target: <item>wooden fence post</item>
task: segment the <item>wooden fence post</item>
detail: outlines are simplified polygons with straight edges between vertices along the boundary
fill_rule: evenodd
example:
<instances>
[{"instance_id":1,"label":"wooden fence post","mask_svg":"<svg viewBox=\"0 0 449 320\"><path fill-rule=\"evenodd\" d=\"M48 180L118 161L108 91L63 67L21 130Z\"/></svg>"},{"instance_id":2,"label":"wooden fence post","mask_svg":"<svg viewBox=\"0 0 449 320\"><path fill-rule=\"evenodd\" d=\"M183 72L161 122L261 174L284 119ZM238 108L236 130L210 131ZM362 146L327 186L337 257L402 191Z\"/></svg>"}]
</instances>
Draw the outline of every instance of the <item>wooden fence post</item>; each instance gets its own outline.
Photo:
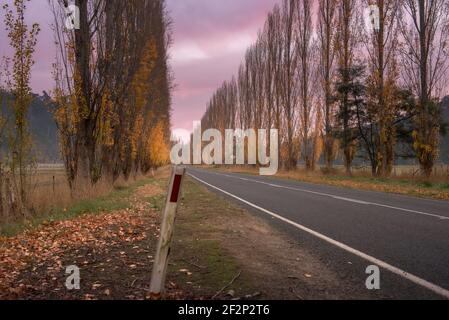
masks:
<instances>
[{"instance_id":1,"label":"wooden fence post","mask_svg":"<svg viewBox=\"0 0 449 320\"><path fill-rule=\"evenodd\" d=\"M153 299L159 299L161 298L165 288L165 281L171 245L178 206L180 199L182 184L185 174L185 168L181 167L175 166L172 173L165 208L163 214L160 235L157 251L154 262L150 288L150 294Z\"/></svg>"}]
</instances>

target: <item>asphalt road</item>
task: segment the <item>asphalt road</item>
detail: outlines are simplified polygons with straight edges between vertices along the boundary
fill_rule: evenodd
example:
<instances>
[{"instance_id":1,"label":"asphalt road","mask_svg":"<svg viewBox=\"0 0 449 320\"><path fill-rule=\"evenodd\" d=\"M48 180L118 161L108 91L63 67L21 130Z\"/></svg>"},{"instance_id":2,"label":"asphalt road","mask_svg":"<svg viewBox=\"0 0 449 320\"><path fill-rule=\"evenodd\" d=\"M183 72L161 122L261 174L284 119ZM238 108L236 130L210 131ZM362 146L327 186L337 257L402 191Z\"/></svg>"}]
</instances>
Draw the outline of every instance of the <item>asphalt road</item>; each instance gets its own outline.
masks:
<instances>
[{"instance_id":1,"label":"asphalt road","mask_svg":"<svg viewBox=\"0 0 449 320\"><path fill-rule=\"evenodd\" d=\"M249 209L253 212L267 219L277 227L295 238L337 271L342 273L344 278L356 285L364 285L367 276L364 272L369 265L378 265L381 270L382 288L374 297L397 299L449 299L449 202L423 199L398 195L341 188L266 177L237 174L228 174L207 170L188 168L189 175L213 191Z\"/></svg>"}]
</instances>

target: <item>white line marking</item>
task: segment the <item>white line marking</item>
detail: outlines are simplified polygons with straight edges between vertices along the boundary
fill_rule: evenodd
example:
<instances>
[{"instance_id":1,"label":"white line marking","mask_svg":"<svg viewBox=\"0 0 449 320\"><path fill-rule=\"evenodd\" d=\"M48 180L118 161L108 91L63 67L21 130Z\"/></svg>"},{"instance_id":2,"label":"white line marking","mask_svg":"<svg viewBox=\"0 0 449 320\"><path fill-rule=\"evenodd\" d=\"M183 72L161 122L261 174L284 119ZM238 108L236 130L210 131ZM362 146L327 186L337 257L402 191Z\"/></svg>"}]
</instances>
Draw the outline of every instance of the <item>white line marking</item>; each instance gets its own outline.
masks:
<instances>
[{"instance_id":1,"label":"white line marking","mask_svg":"<svg viewBox=\"0 0 449 320\"><path fill-rule=\"evenodd\" d=\"M365 201L357 200L349 198L341 197L337 196L333 196L334 199L339 200L355 203L365 205L370 205L370 203Z\"/></svg>"},{"instance_id":2,"label":"white line marking","mask_svg":"<svg viewBox=\"0 0 449 320\"><path fill-rule=\"evenodd\" d=\"M318 238L335 246L341 249L357 256L410 281L435 293L449 300L449 291L441 287L419 277L409 273L399 268L393 266L385 262L346 245L304 226L290 220L241 198L204 181L189 173L190 176L201 183L214 189L247 205L265 213L271 216L295 227Z\"/></svg>"},{"instance_id":3,"label":"white line marking","mask_svg":"<svg viewBox=\"0 0 449 320\"><path fill-rule=\"evenodd\" d=\"M391 206L378 203L370 202L349 198L342 197L330 194L312 191L304 189L297 188L278 185L264 182L252 179L248 179L235 176L222 174L211 172L213 174L221 176L225 176L231 178L242 180L242 181L253 182L260 184L267 185L272 187L285 189L293 191L297 191L321 196L328 197L338 200L364 205L368 205L386 208L398 211L406 212L421 215L439 219L440 220L449 220L449 217L420 211Z\"/></svg>"}]
</instances>

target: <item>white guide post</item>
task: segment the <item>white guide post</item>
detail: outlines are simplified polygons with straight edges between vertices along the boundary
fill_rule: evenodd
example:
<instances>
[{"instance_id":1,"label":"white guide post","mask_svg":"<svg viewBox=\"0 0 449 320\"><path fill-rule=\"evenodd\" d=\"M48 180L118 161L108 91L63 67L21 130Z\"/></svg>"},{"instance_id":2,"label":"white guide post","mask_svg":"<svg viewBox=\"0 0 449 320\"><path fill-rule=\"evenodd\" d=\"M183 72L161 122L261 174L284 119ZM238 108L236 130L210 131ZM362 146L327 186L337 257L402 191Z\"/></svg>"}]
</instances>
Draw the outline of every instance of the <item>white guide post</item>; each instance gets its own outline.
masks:
<instances>
[{"instance_id":1,"label":"white guide post","mask_svg":"<svg viewBox=\"0 0 449 320\"><path fill-rule=\"evenodd\" d=\"M174 226L176 218L176 214L180 200L182 184L185 174L185 168L183 167L175 166L171 176L167 198L167 200L163 214L162 220L160 237L154 262L150 290L151 297L155 299L160 299L165 289L165 281L170 251L170 246L172 241Z\"/></svg>"}]
</instances>

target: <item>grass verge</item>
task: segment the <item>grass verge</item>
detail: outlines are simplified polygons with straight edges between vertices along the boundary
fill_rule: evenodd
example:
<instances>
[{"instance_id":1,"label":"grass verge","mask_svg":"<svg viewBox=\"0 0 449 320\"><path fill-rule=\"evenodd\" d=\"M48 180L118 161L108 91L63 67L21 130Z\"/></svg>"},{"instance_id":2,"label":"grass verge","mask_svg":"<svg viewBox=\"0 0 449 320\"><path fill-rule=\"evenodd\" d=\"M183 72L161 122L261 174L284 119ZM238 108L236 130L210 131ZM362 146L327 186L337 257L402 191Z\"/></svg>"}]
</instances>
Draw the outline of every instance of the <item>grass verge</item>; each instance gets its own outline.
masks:
<instances>
[{"instance_id":1,"label":"grass verge","mask_svg":"<svg viewBox=\"0 0 449 320\"><path fill-rule=\"evenodd\" d=\"M187 292L191 296L208 299L219 293L222 288L227 287L219 295L222 299L229 292L242 295L248 295L256 290L253 286L249 275L242 273L238 262L233 256L223 245L223 232L216 221L224 217L231 219L237 215L228 202L209 192L205 192L203 188L189 179L184 182L182 203L179 209L175 229L174 243L171 249L172 254L168 272L168 280L183 286L182 290ZM156 209L163 207L165 198L158 195L148 199ZM167 181L165 179L152 182L161 187L166 187Z\"/></svg>"}]
</instances>

